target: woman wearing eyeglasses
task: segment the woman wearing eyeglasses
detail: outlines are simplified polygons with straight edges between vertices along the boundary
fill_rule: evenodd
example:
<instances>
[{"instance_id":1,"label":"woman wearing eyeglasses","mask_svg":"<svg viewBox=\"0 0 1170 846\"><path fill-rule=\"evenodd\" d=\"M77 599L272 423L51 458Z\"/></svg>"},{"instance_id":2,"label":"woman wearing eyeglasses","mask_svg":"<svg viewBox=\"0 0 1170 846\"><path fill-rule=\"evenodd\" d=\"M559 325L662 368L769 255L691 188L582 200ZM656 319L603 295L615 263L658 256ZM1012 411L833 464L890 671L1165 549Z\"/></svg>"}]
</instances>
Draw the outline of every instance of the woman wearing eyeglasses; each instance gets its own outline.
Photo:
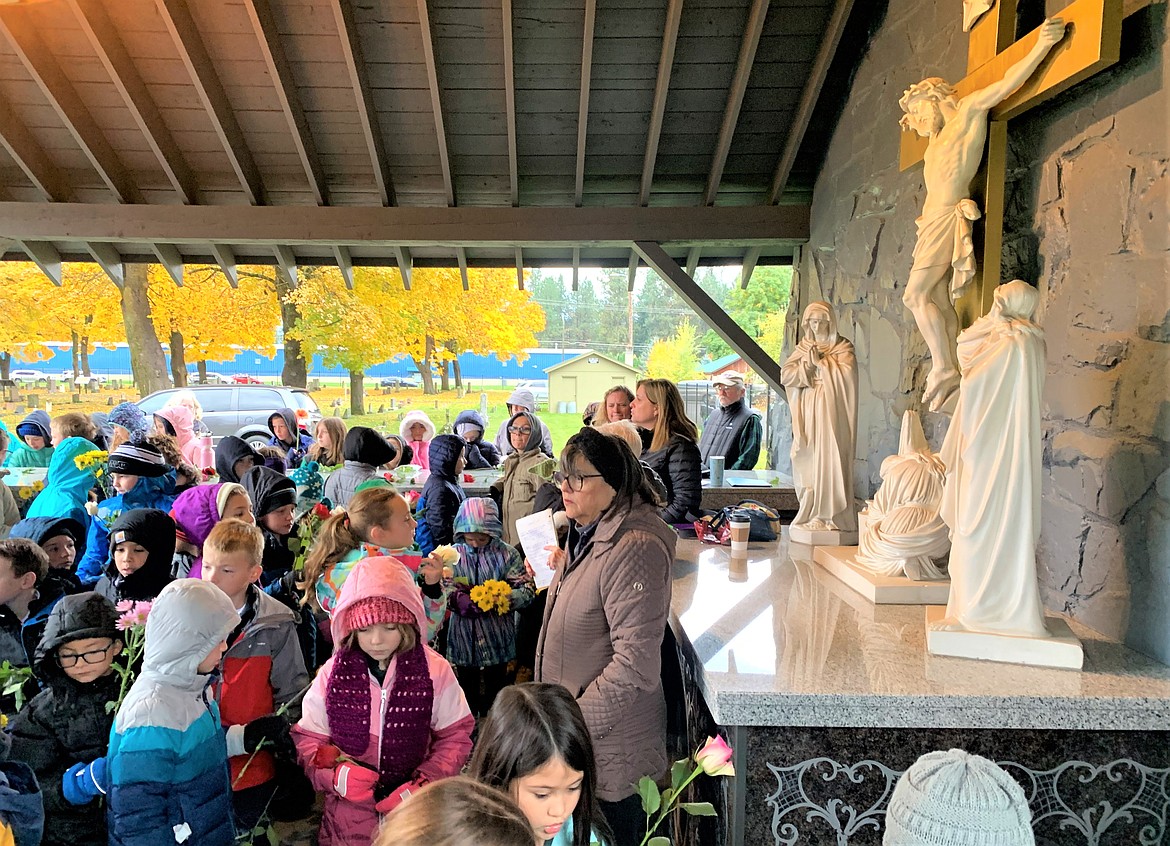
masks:
<instances>
[{"instance_id":1,"label":"woman wearing eyeglasses","mask_svg":"<svg viewBox=\"0 0 1170 846\"><path fill-rule=\"evenodd\" d=\"M635 398L631 406L632 422L650 435L650 442L642 454L641 459L659 475L666 487L668 500L659 515L668 523L688 523L698 518L701 501L702 463L697 443L698 433L694 423L687 417L682 397L674 383L664 379L644 379L638 383Z\"/></svg>"},{"instance_id":2,"label":"woman wearing eyeglasses","mask_svg":"<svg viewBox=\"0 0 1170 846\"><path fill-rule=\"evenodd\" d=\"M570 526L566 550L554 553L555 576L550 587L536 656L536 680L564 685L578 701L593 740L598 772L597 790L602 810L615 834L615 846L634 846L641 841L645 823L635 786L643 775L657 779L667 770L666 707L661 680L661 648L670 600L670 576L677 535L657 514L661 504L637 457L621 439L586 427L567 442L555 480L560 486Z\"/></svg>"},{"instance_id":3,"label":"woman wearing eyeglasses","mask_svg":"<svg viewBox=\"0 0 1170 846\"><path fill-rule=\"evenodd\" d=\"M503 474L492 486L492 496L499 502L504 532L504 541L514 547L519 546L519 539L516 529L516 520L531 513L537 490L544 480L528 471L551 457L542 451L542 430L539 420L529 411L519 411L509 419L506 430L512 451L507 454L502 465Z\"/></svg>"}]
</instances>

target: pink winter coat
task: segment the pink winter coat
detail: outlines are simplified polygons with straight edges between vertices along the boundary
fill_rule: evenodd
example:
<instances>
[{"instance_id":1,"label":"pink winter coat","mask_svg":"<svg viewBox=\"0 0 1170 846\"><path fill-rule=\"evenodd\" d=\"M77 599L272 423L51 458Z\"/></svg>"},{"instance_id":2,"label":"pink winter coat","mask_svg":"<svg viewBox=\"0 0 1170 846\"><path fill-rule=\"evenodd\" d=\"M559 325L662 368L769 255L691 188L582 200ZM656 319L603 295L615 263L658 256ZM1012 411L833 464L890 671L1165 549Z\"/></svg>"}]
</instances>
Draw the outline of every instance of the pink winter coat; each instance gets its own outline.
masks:
<instances>
[{"instance_id":1,"label":"pink winter coat","mask_svg":"<svg viewBox=\"0 0 1170 846\"><path fill-rule=\"evenodd\" d=\"M334 770L313 766L317 749L332 742L324 703L334 661L332 657L319 671L303 701L301 720L292 729L300 762L315 789L326 795L319 837L320 846L369 846L380 820L373 803L359 804L336 795L333 789ZM423 762L415 771L427 780L436 780L458 774L469 757L474 720L450 664L429 646L425 650L434 691L430 741ZM359 561L344 582L331 625L334 642L340 644L349 633L346 610L357 600L372 596L387 596L405 605L415 617L419 631L425 634L427 623L420 591L409 572L395 558L375 557ZM382 697L394 684L397 659L392 658L384 681L380 686L373 675L369 675L371 739L366 752L359 757L362 762L378 767L383 724Z\"/></svg>"},{"instance_id":2,"label":"pink winter coat","mask_svg":"<svg viewBox=\"0 0 1170 846\"><path fill-rule=\"evenodd\" d=\"M185 406L177 404L157 410L154 414L168 421L176 433L176 440L183 458L196 469L201 471L206 468L215 466L214 453L209 436L199 436L194 433L194 413Z\"/></svg>"}]
</instances>

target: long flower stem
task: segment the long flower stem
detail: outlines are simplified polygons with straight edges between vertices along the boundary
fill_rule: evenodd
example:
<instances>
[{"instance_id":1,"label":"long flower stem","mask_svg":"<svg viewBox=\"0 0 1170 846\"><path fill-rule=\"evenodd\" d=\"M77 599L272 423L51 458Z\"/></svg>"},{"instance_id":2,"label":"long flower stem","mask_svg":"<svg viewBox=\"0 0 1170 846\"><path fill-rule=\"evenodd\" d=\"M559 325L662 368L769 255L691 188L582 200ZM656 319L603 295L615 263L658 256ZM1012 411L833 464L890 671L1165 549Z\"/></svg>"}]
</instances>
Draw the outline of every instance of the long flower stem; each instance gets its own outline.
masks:
<instances>
[{"instance_id":1,"label":"long flower stem","mask_svg":"<svg viewBox=\"0 0 1170 846\"><path fill-rule=\"evenodd\" d=\"M673 794L669 802L663 804L653 822L649 827L639 846L645 846L652 837L674 806L678 804L679 798L685 789L702 771L701 766L696 766L692 773L687 777Z\"/></svg>"}]
</instances>

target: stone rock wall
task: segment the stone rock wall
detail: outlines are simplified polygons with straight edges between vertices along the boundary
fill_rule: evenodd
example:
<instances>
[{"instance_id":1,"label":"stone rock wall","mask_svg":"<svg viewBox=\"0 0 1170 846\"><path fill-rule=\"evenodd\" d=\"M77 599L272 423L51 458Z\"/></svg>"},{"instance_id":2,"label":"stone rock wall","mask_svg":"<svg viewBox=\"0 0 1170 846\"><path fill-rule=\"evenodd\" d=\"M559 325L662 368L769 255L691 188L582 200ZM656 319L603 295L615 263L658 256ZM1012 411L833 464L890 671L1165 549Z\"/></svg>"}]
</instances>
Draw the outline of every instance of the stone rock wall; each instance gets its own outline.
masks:
<instances>
[{"instance_id":1,"label":"stone rock wall","mask_svg":"<svg viewBox=\"0 0 1170 846\"><path fill-rule=\"evenodd\" d=\"M1170 664L1170 375L1170 198L1167 191L1170 144L1167 116L1170 64L1165 3L1135 1L1125 21L1121 63L1011 123L1003 279L1023 278L1042 290L1041 320L1048 337L1048 379L1045 392L1043 526L1039 559L1042 591L1048 605ZM920 169L897 171L899 96L909 84L932 74L954 80L965 72L966 39L958 0L891 0L857 73L814 192L811 239L799 261L799 283L788 322L788 347L794 343L800 309L810 301L824 298L836 306L842 334L854 340L862 367L856 494L868 498L878 486L880 462L897 448L899 417L918 402L929 363L924 342L901 302L915 238L914 221L924 195ZM925 413L926 433L938 447L948 418Z\"/></svg>"}]
</instances>

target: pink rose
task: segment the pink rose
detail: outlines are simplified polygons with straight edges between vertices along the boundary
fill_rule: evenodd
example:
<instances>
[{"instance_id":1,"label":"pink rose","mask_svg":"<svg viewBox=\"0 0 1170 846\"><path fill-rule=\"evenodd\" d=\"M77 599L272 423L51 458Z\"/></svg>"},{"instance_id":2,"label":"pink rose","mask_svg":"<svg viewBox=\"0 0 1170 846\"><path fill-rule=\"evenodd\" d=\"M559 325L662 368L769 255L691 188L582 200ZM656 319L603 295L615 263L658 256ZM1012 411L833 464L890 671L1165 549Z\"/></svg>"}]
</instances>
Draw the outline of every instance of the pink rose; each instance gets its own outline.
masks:
<instances>
[{"instance_id":1,"label":"pink rose","mask_svg":"<svg viewBox=\"0 0 1170 846\"><path fill-rule=\"evenodd\" d=\"M720 736L707 738L706 744L695 753L695 763L709 776L734 776L734 768L731 762L732 756L732 750Z\"/></svg>"}]
</instances>

